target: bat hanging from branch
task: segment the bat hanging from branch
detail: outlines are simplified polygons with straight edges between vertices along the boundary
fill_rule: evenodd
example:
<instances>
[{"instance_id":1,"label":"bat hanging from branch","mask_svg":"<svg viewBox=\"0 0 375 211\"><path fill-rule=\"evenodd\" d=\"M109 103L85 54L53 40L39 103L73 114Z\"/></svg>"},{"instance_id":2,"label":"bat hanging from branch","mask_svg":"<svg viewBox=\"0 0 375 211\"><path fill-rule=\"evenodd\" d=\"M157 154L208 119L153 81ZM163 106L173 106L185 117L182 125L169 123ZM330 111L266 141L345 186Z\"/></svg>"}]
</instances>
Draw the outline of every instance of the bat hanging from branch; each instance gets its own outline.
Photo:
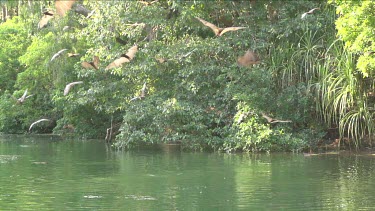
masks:
<instances>
[{"instance_id":1,"label":"bat hanging from branch","mask_svg":"<svg viewBox=\"0 0 375 211\"><path fill-rule=\"evenodd\" d=\"M238 57L237 62L238 65L241 66L245 67L250 66L254 64L259 64L260 62L260 60L258 56L255 52L249 50L242 56Z\"/></svg>"},{"instance_id":2,"label":"bat hanging from branch","mask_svg":"<svg viewBox=\"0 0 375 211\"><path fill-rule=\"evenodd\" d=\"M106 67L105 70L107 70L115 68L122 66L123 63L127 63L131 61L134 57L137 51L138 51L138 47L139 46L135 45L134 46L130 48L126 54L122 54L119 58L115 60Z\"/></svg>"},{"instance_id":3,"label":"bat hanging from branch","mask_svg":"<svg viewBox=\"0 0 375 211\"><path fill-rule=\"evenodd\" d=\"M197 19L206 26L212 29L216 36L221 36L225 33L231 31L236 31L238 30L248 28L246 27L230 27L222 28L218 27L215 25L202 19L198 17L195 18Z\"/></svg>"},{"instance_id":4,"label":"bat hanging from branch","mask_svg":"<svg viewBox=\"0 0 375 211\"><path fill-rule=\"evenodd\" d=\"M161 64L162 64L168 61L168 59L156 57L154 58Z\"/></svg>"}]
</instances>

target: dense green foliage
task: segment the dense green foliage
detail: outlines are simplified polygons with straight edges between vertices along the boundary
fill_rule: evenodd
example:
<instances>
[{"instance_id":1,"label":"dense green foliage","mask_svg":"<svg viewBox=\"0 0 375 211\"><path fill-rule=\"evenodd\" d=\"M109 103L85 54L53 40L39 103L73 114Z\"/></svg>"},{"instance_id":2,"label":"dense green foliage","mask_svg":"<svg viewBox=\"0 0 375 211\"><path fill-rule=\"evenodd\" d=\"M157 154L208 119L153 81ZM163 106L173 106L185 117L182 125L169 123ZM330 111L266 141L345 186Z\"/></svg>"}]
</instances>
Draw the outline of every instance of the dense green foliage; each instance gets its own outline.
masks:
<instances>
[{"instance_id":1,"label":"dense green foliage","mask_svg":"<svg viewBox=\"0 0 375 211\"><path fill-rule=\"evenodd\" d=\"M320 85L322 99L320 100L323 116L328 124L338 126L340 130L340 136L349 138L357 147L361 145L371 145L375 130L374 119L373 115L375 98L374 91L374 75L375 61L374 52L375 48L374 37L375 20L374 15L375 2L371 1L345 1L337 0L335 3L339 16L336 22L337 35L344 43L339 45L340 48L333 47L332 50L336 51L334 59L331 56L322 72L322 76L325 80Z\"/></svg>"},{"instance_id":2,"label":"dense green foliage","mask_svg":"<svg viewBox=\"0 0 375 211\"><path fill-rule=\"evenodd\" d=\"M4 76L1 84L0 131L6 133L26 132L29 125L39 118L49 118L51 122L36 125L32 132L74 133L82 137L104 139L109 128L120 131L112 145L121 148L130 147L140 143L181 143L184 147L192 149L238 150L245 151L298 150L315 147L325 134L328 127L341 127L342 137L348 131L348 137L358 140L373 132L372 118L366 99L361 98L365 92L356 93L365 84L359 82L354 66L355 57L345 50L342 41L336 40L334 7L317 1L182 1L161 0L147 6L137 1L77 1L92 12L92 16L86 17L72 9L63 17L54 16L45 28L37 29L37 23L43 14L37 8L47 6L48 2L35 2L31 5L21 5L21 18L15 17L0 25L0 59L0 71ZM139 47L134 59L118 68L105 70L106 66L134 45ZM233 26L244 26L248 28L215 36L212 30L194 18L199 17L222 27ZM239 66L236 60L248 50L255 51L261 59L261 63L246 67ZM370 77L371 61L365 64L359 57L357 65L363 76ZM100 59L99 69L86 69L81 66L82 61L92 61L95 55ZM85 82L73 87L68 95L62 95L65 85L74 81ZM26 88L33 95L21 104L17 104L15 99L21 97ZM290 122L269 124L262 114ZM301 14L315 7L321 8L301 20ZM130 100L142 94L141 89L146 82L146 96L140 100ZM51 57L62 49L69 49L51 62ZM80 57L67 57L68 53L79 53ZM360 131L349 128L355 121ZM167 59L163 64L156 59ZM344 41L354 36L348 34ZM24 14L33 14L31 19Z\"/></svg>"}]
</instances>

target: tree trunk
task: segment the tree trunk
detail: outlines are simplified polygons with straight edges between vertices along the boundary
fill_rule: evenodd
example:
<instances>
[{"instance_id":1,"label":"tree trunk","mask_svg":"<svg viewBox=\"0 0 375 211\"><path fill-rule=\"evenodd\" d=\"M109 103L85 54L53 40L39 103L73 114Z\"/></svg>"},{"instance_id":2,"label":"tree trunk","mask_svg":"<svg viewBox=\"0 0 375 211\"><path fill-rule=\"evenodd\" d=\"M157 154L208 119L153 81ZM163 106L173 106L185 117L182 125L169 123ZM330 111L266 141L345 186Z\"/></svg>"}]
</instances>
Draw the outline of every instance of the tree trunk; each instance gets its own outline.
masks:
<instances>
[{"instance_id":1,"label":"tree trunk","mask_svg":"<svg viewBox=\"0 0 375 211\"><path fill-rule=\"evenodd\" d=\"M5 22L7 17L7 9L6 5L3 5L2 8L2 22Z\"/></svg>"}]
</instances>

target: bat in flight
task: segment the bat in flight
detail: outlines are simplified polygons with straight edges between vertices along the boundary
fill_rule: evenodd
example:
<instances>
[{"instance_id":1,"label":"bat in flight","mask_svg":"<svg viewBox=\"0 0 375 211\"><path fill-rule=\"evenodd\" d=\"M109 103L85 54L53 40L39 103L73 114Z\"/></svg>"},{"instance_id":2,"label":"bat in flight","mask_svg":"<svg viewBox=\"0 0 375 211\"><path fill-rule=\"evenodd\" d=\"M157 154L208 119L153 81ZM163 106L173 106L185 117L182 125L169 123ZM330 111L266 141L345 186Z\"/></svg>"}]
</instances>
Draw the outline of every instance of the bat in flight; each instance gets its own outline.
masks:
<instances>
[{"instance_id":1,"label":"bat in flight","mask_svg":"<svg viewBox=\"0 0 375 211\"><path fill-rule=\"evenodd\" d=\"M51 62L55 59L62 55L62 53L66 51L68 49L63 49L59 51L55 54L53 56L50 61Z\"/></svg>"},{"instance_id":2,"label":"bat in flight","mask_svg":"<svg viewBox=\"0 0 375 211\"><path fill-rule=\"evenodd\" d=\"M106 67L105 70L107 70L115 68L122 66L123 63L127 63L131 61L134 57L137 51L138 51L138 47L139 46L135 45L134 46L130 48L126 54L122 54L119 58L115 60Z\"/></svg>"},{"instance_id":3,"label":"bat in flight","mask_svg":"<svg viewBox=\"0 0 375 211\"><path fill-rule=\"evenodd\" d=\"M17 99L17 103L18 103L22 104L26 99L34 95L28 95L27 97L27 94L28 90L26 89L24 93L21 97Z\"/></svg>"},{"instance_id":4,"label":"bat in flight","mask_svg":"<svg viewBox=\"0 0 375 211\"><path fill-rule=\"evenodd\" d=\"M29 132L30 132L33 126L41 122L46 121L52 121L48 119L41 119L39 120L38 120L32 123L29 128Z\"/></svg>"},{"instance_id":5,"label":"bat in flight","mask_svg":"<svg viewBox=\"0 0 375 211\"><path fill-rule=\"evenodd\" d=\"M155 0L150 2L144 1L139 1L137 2L144 4L142 5L148 6L153 4L159 1L157 0Z\"/></svg>"},{"instance_id":6,"label":"bat in flight","mask_svg":"<svg viewBox=\"0 0 375 211\"><path fill-rule=\"evenodd\" d=\"M142 89L141 90L141 94L140 95L135 97L130 100L131 101L133 101L139 99L143 99L145 97L147 88L146 83L146 81L143 85Z\"/></svg>"},{"instance_id":7,"label":"bat in flight","mask_svg":"<svg viewBox=\"0 0 375 211\"><path fill-rule=\"evenodd\" d=\"M197 50L198 49L193 49L193 50L183 55L180 55L173 58L167 58L169 59L165 58L155 57L156 60L161 64L169 61L176 60L180 61L190 56L193 52Z\"/></svg>"},{"instance_id":8,"label":"bat in flight","mask_svg":"<svg viewBox=\"0 0 375 211\"><path fill-rule=\"evenodd\" d=\"M147 90L146 81L143 85L142 90L141 88L141 93L140 97L143 98L145 97L146 91Z\"/></svg>"},{"instance_id":9,"label":"bat in flight","mask_svg":"<svg viewBox=\"0 0 375 211\"><path fill-rule=\"evenodd\" d=\"M52 11L47 11L42 14L44 14L40 21L39 21L38 25L38 29L42 29L42 28L46 27L50 19L52 19L54 14Z\"/></svg>"},{"instance_id":10,"label":"bat in flight","mask_svg":"<svg viewBox=\"0 0 375 211\"><path fill-rule=\"evenodd\" d=\"M245 67L255 64L259 64L260 62L260 60L256 53L255 53L252 51L248 50L243 56L238 57L237 61L238 65Z\"/></svg>"},{"instance_id":11,"label":"bat in flight","mask_svg":"<svg viewBox=\"0 0 375 211\"><path fill-rule=\"evenodd\" d=\"M55 3L56 13L61 16L65 16L66 12L70 10L75 2L75 0L56 0Z\"/></svg>"},{"instance_id":12,"label":"bat in flight","mask_svg":"<svg viewBox=\"0 0 375 211\"><path fill-rule=\"evenodd\" d=\"M304 13L301 15L301 19L304 19L307 15L312 14L316 11L314 10L318 10L321 8L314 8L310 10L309 11Z\"/></svg>"},{"instance_id":13,"label":"bat in flight","mask_svg":"<svg viewBox=\"0 0 375 211\"><path fill-rule=\"evenodd\" d=\"M97 70L99 69L99 58L98 56L94 56L93 59L93 61L89 62L87 62L85 61L81 63L81 66L87 69L89 69L93 68Z\"/></svg>"},{"instance_id":14,"label":"bat in flight","mask_svg":"<svg viewBox=\"0 0 375 211\"><path fill-rule=\"evenodd\" d=\"M215 25L202 19L198 17L195 18L197 19L206 26L212 29L216 36L221 36L225 33L231 31L236 31L238 30L248 28L246 27L230 27L222 28L218 27Z\"/></svg>"},{"instance_id":15,"label":"bat in flight","mask_svg":"<svg viewBox=\"0 0 375 211\"><path fill-rule=\"evenodd\" d=\"M84 82L82 81L76 81L78 82L74 82L67 84L64 90L64 96L66 96L69 92L70 90L74 85L81 84Z\"/></svg>"},{"instance_id":16,"label":"bat in flight","mask_svg":"<svg viewBox=\"0 0 375 211\"><path fill-rule=\"evenodd\" d=\"M68 57L76 57L80 55L79 53L68 53Z\"/></svg>"},{"instance_id":17,"label":"bat in flight","mask_svg":"<svg viewBox=\"0 0 375 211\"><path fill-rule=\"evenodd\" d=\"M289 123L293 121L287 120L280 120L272 118L263 113L262 114L262 115L268 122L272 124L276 123L280 122L278 123L284 123L282 122L286 123Z\"/></svg>"}]
</instances>

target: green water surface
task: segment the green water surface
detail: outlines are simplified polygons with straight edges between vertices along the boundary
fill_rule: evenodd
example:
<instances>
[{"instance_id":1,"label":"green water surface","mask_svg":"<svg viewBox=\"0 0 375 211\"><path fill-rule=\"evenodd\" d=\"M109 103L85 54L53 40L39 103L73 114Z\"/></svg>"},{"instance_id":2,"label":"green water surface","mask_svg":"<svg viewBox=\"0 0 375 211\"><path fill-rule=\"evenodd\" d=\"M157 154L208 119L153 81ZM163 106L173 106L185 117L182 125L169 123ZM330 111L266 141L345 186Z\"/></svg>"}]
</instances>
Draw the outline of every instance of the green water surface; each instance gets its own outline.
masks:
<instances>
[{"instance_id":1,"label":"green water surface","mask_svg":"<svg viewBox=\"0 0 375 211\"><path fill-rule=\"evenodd\" d=\"M375 155L322 155L305 157L301 154L260 154L256 155L238 154L165 152L150 150L116 151L106 146L103 141L59 140L49 138L8 136L0 138L0 210L375 210Z\"/></svg>"}]
</instances>

